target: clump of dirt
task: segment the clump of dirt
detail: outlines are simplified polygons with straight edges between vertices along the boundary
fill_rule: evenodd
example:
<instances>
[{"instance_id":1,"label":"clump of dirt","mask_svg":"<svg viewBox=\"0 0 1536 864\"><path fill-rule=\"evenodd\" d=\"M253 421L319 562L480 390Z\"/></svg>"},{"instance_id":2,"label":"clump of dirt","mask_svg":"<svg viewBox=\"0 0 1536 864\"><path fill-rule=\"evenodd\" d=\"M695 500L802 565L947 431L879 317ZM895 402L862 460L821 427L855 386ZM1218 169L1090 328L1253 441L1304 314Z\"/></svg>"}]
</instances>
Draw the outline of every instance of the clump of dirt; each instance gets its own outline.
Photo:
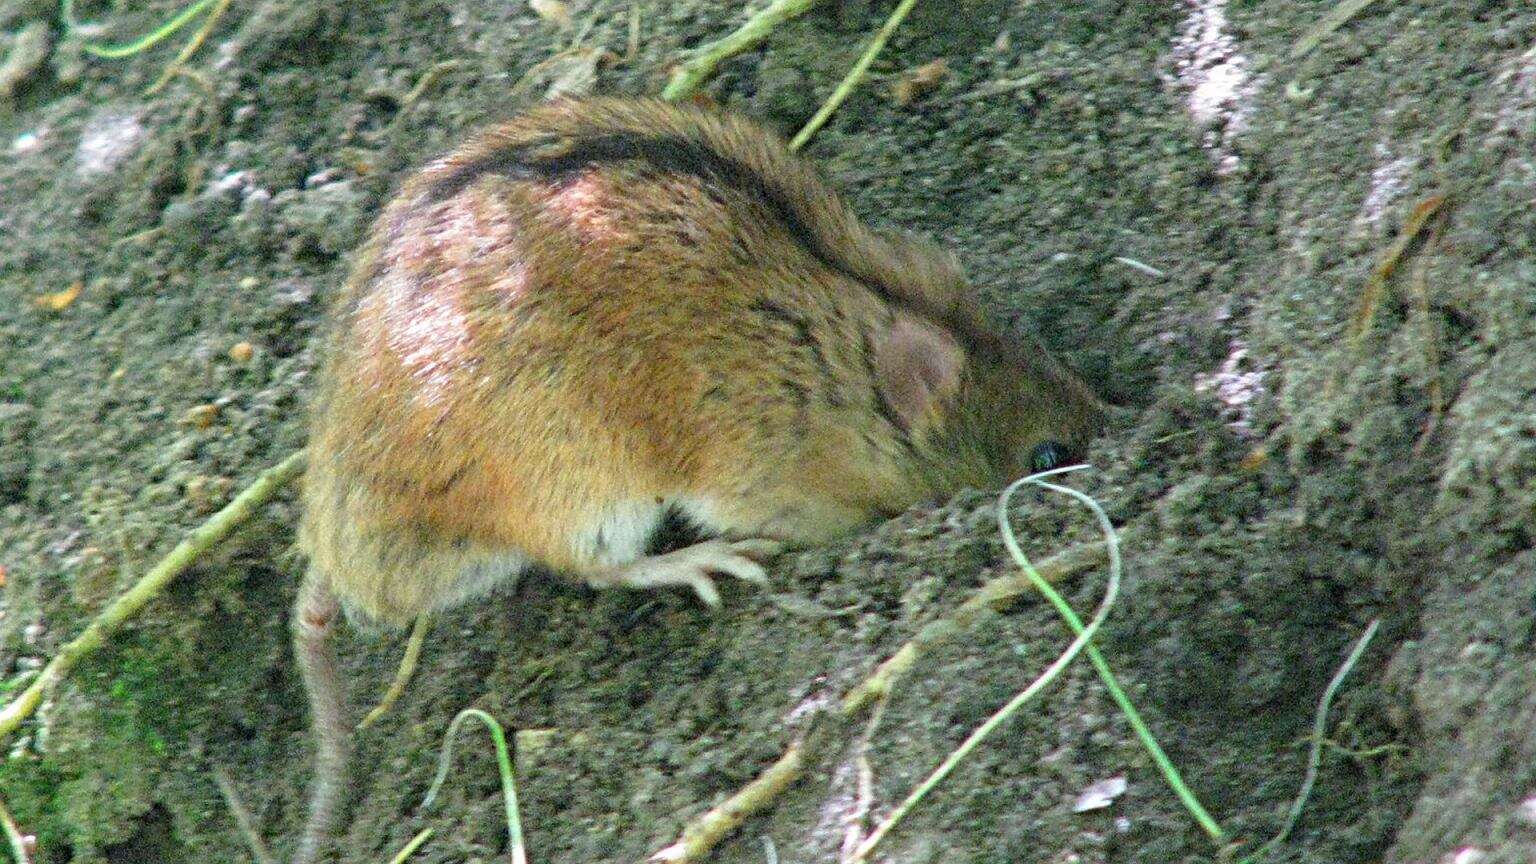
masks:
<instances>
[{"instance_id":1,"label":"clump of dirt","mask_svg":"<svg viewBox=\"0 0 1536 864\"><path fill-rule=\"evenodd\" d=\"M1536 861L1536 612L1531 595L1536 488L1536 179L1536 12L1519 4L1372 4L1298 59L1287 53L1322 10L1299 1L1039 4L978 1L919 5L863 86L808 148L871 221L930 234L957 250L999 322L1034 330L1127 411L1078 478L1128 531L1129 580L1101 644L1170 754L1234 840L1255 843L1278 830L1300 780L1314 705L1351 643L1372 618L1384 627L1335 704L1320 779L1299 826L1270 860L1299 863ZM8 33L52 27L55 56L17 82L0 130L0 437L0 693L9 693L112 595L257 472L301 445L316 331L352 247L402 174L473 128L540 97L524 75L580 39L617 57L592 66L602 92L655 93L677 56L737 24L737 12L704 2L638 3L639 50L629 54L630 3L570 0L574 32L517 3L318 4L274 0L231 7L207 45L161 95L142 96L176 48L80 66L46 4L0 4ZM544 742L522 756L524 820L539 862L635 861L670 841L684 821L750 779L786 746L803 705L839 692L1008 564L992 523L990 493L915 510L851 540L781 561L774 598L737 588L714 616L681 594L600 594L542 577L438 622L417 680L395 712L358 739L361 766L339 860L383 860L425 825L439 833L414 861L491 859L506 842L490 758L470 745L439 808L418 810L448 719L475 704ZM76 673L8 747L0 792L47 862L245 860L245 846L209 774L215 764L232 772L264 835L285 852L301 820L309 742L285 624L300 565L291 557L293 502L273 504ZM1091 671L1082 667L985 744L882 847L889 861L1215 861L1219 853L1161 783ZM714 860L759 863L767 837L782 861L834 861L863 799L880 815L1068 641L1063 625L1040 604L1021 604L933 653L893 694L871 748L872 784L863 792L852 751L833 752L771 813L754 819ZM781 28L760 50L730 62L709 88L716 100L793 130L852 63L889 4L841 1ZM1015 523L1037 554L1093 537L1091 523L1062 502L1025 496ZM393 673L401 636L343 637L358 708ZM1368 277L1416 207L1443 194L1443 214L1406 247L1372 315L1357 314ZM175 4L90 8L126 33L146 30ZM930 92L893 101L889 83L937 59L949 70ZM1105 809L1074 814L1073 801L1094 782L1119 775L1129 787ZM1068 586L1078 609L1097 603L1102 576Z\"/></svg>"}]
</instances>

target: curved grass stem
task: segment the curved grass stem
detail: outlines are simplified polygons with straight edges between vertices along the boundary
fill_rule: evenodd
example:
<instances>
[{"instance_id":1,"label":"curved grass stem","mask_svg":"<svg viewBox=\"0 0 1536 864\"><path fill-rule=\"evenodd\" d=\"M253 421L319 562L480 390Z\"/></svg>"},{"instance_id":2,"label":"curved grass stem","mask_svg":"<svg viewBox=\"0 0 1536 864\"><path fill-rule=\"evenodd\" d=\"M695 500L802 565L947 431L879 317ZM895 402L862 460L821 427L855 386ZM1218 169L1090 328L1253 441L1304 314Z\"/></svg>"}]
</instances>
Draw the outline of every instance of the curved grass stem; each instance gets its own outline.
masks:
<instances>
[{"instance_id":1,"label":"curved grass stem","mask_svg":"<svg viewBox=\"0 0 1536 864\"><path fill-rule=\"evenodd\" d=\"M505 814L509 841L509 853L512 864L528 864L520 818L515 775L503 728L490 714L481 709L471 708L462 711L453 719L445 735L444 748L439 760L437 773L422 803L423 810L430 807L447 778L451 764L455 736L465 721L472 719L479 720L488 730L492 738L502 785Z\"/></svg>"},{"instance_id":2,"label":"curved grass stem","mask_svg":"<svg viewBox=\"0 0 1536 864\"><path fill-rule=\"evenodd\" d=\"M1333 700L1343 681L1356 665L1378 630L1381 620L1373 619L1327 685L1315 712L1310 748L1303 782L1282 826L1275 836L1241 860L1240 864L1256 864L1284 842L1297 823L1314 787L1320 769L1321 755L1325 740L1327 717Z\"/></svg>"},{"instance_id":3,"label":"curved grass stem","mask_svg":"<svg viewBox=\"0 0 1536 864\"><path fill-rule=\"evenodd\" d=\"M1087 466L1073 466L1024 477L1007 487L999 497L998 518L1005 545L1015 561L1028 576L1037 590L1059 599L1049 584L1037 571L1019 546L1008 520L1008 501L1023 484L1031 484L1077 498L1092 510L1106 537L1110 574L1104 597L1089 625L1074 627L1078 634L1066 650L1025 688L985 721L905 798L897 807L860 845L852 857L853 863L865 860L885 837L913 808L998 727L1047 686L1056 680L1064 670L1086 647L1107 618L1118 594L1122 568L1118 535L1103 509L1091 498L1076 490L1044 482L1042 478Z\"/></svg>"},{"instance_id":4,"label":"curved grass stem","mask_svg":"<svg viewBox=\"0 0 1536 864\"><path fill-rule=\"evenodd\" d=\"M81 31L95 26L83 24L76 19L73 0L61 0L60 16L69 35L82 37L82 50L87 54L106 59L118 59L132 56L150 48L174 34L219 0L196 0L153 30L138 38L127 43L109 44L94 42L84 39Z\"/></svg>"}]
</instances>

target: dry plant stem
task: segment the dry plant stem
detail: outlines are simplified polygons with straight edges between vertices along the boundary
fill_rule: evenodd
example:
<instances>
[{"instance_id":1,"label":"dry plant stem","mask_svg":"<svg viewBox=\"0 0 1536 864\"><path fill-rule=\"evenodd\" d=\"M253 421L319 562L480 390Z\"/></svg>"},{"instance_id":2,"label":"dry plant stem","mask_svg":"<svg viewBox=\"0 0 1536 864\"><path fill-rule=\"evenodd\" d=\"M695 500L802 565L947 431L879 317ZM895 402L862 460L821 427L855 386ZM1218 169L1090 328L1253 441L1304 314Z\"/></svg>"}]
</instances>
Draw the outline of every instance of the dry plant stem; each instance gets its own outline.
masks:
<instances>
[{"instance_id":1,"label":"dry plant stem","mask_svg":"<svg viewBox=\"0 0 1536 864\"><path fill-rule=\"evenodd\" d=\"M1444 223L1442 218L1426 241L1426 254L1416 261L1411 278L1412 296L1424 350L1427 382L1426 389L1429 402L1429 415L1411 453L1416 457L1422 454L1437 430L1445 411L1445 400L1440 378L1440 364L1439 337L1429 303L1428 273L1433 256L1438 250Z\"/></svg>"},{"instance_id":2,"label":"dry plant stem","mask_svg":"<svg viewBox=\"0 0 1536 864\"><path fill-rule=\"evenodd\" d=\"M415 105L425 94L443 75L460 67L464 63L459 60L447 60L436 64L423 73L409 92L402 99L396 116L403 114Z\"/></svg>"},{"instance_id":3,"label":"dry plant stem","mask_svg":"<svg viewBox=\"0 0 1536 864\"><path fill-rule=\"evenodd\" d=\"M1309 53L1327 36L1341 27L1356 15L1372 4L1376 0L1342 0L1319 20L1315 25L1296 41L1288 53L1288 58L1294 60L1302 57Z\"/></svg>"},{"instance_id":4,"label":"dry plant stem","mask_svg":"<svg viewBox=\"0 0 1536 864\"><path fill-rule=\"evenodd\" d=\"M842 81L818 111L790 141L787 147L792 151L800 149L824 124L848 96L862 79L870 66L898 27L916 4L916 0L902 0L879 30L864 53L850 70Z\"/></svg>"},{"instance_id":5,"label":"dry plant stem","mask_svg":"<svg viewBox=\"0 0 1536 864\"><path fill-rule=\"evenodd\" d=\"M641 20L639 0L632 0L629 9L625 60L630 61L637 57L640 49L640 36Z\"/></svg>"},{"instance_id":6,"label":"dry plant stem","mask_svg":"<svg viewBox=\"0 0 1536 864\"><path fill-rule=\"evenodd\" d=\"M433 829L427 828L415 835L395 856L390 859L389 864L402 864L411 857L417 849L427 841L433 834Z\"/></svg>"},{"instance_id":7,"label":"dry plant stem","mask_svg":"<svg viewBox=\"0 0 1536 864\"><path fill-rule=\"evenodd\" d=\"M301 450L263 473L231 502L194 530L137 583L98 615L79 636L62 647L27 689L0 712L0 738L13 733L22 721L34 713L46 692L64 678L79 661L102 647L110 636L202 555L222 540L303 471L307 454Z\"/></svg>"},{"instance_id":8,"label":"dry plant stem","mask_svg":"<svg viewBox=\"0 0 1536 864\"><path fill-rule=\"evenodd\" d=\"M866 820L873 807L874 795L874 770L868 754L875 735L878 730L889 702L889 698L881 698L876 704L855 747L855 759L857 771L856 786L857 792L854 810L846 818L846 828L838 859L840 864L852 861L864 838Z\"/></svg>"},{"instance_id":9,"label":"dry plant stem","mask_svg":"<svg viewBox=\"0 0 1536 864\"><path fill-rule=\"evenodd\" d=\"M0 826L3 830L13 859L16 864L31 864L26 847L26 841L11 815L2 802L0 802Z\"/></svg>"},{"instance_id":10,"label":"dry plant stem","mask_svg":"<svg viewBox=\"0 0 1536 864\"><path fill-rule=\"evenodd\" d=\"M1035 589L1026 575L1018 573L991 580L946 618L935 621L926 626L876 669L875 673L848 692L842 700L842 712L849 715L859 713L874 700L887 695L898 678L912 668L922 655L974 626L983 615L993 612L997 607L1033 593ZM1070 548L1041 562L1035 567L1041 577L1052 584L1101 565L1108 560L1107 545L1101 541Z\"/></svg>"},{"instance_id":11,"label":"dry plant stem","mask_svg":"<svg viewBox=\"0 0 1536 864\"><path fill-rule=\"evenodd\" d=\"M754 47L765 39L781 23L804 14L816 5L820 0L777 0L755 15L734 32L719 40L702 46L676 68L662 93L662 98L669 101L679 101L691 97L707 79L714 75L721 63Z\"/></svg>"},{"instance_id":12,"label":"dry plant stem","mask_svg":"<svg viewBox=\"0 0 1536 864\"><path fill-rule=\"evenodd\" d=\"M146 97L158 93L176 75L195 52L204 44L214 27L232 2L232 0L219 0L206 17L202 25L157 79L145 92Z\"/></svg>"},{"instance_id":13,"label":"dry plant stem","mask_svg":"<svg viewBox=\"0 0 1536 864\"><path fill-rule=\"evenodd\" d=\"M653 854L648 860L654 864L682 864L699 861L722 840L737 829L751 815L764 809L801 776L805 768L807 741L802 740L794 742L777 761L752 781L725 801L688 825L677 842Z\"/></svg>"},{"instance_id":14,"label":"dry plant stem","mask_svg":"<svg viewBox=\"0 0 1536 864\"><path fill-rule=\"evenodd\" d=\"M1410 246L1447 202L1447 195L1435 194L1421 201L1408 216L1397 238L1376 264L1366 282L1350 326L1350 341L1353 348L1358 351L1365 335L1369 332L1387 285Z\"/></svg>"},{"instance_id":15,"label":"dry plant stem","mask_svg":"<svg viewBox=\"0 0 1536 864\"><path fill-rule=\"evenodd\" d=\"M379 703L356 726L359 731L375 722L390 710L404 692L417 666L426 635L430 627L430 615L425 613L418 616L408 639L405 651L395 676Z\"/></svg>"},{"instance_id":16,"label":"dry plant stem","mask_svg":"<svg viewBox=\"0 0 1536 864\"><path fill-rule=\"evenodd\" d=\"M1019 573L991 580L947 618L929 624L865 679L844 696L831 716L819 721L824 727L813 736L796 742L772 765L729 800L688 825L679 841L655 854L650 862L697 862L750 815L767 808L801 773L806 762L846 728L850 720L890 693L897 679L912 668L926 652L975 625L984 616L1036 590L1026 576ZM1036 573L1052 584L1100 565L1109 559L1105 542L1093 542L1070 548L1038 564Z\"/></svg>"},{"instance_id":17,"label":"dry plant stem","mask_svg":"<svg viewBox=\"0 0 1536 864\"><path fill-rule=\"evenodd\" d=\"M258 864L275 864L276 860L271 854L257 830L249 811L244 805L228 772L222 765L214 766L212 773L215 783L224 799L240 833L245 840Z\"/></svg>"},{"instance_id":18,"label":"dry plant stem","mask_svg":"<svg viewBox=\"0 0 1536 864\"><path fill-rule=\"evenodd\" d=\"M1276 835L1253 853L1242 860L1241 864L1255 864L1284 842L1297 823L1314 786L1319 770L1322 750L1324 745L1328 714L1335 696L1343 681L1354 668L1374 637L1380 625L1380 619L1373 619L1351 650L1326 687L1315 713L1307 764L1304 780L1281 829Z\"/></svg>"}]
</instances>

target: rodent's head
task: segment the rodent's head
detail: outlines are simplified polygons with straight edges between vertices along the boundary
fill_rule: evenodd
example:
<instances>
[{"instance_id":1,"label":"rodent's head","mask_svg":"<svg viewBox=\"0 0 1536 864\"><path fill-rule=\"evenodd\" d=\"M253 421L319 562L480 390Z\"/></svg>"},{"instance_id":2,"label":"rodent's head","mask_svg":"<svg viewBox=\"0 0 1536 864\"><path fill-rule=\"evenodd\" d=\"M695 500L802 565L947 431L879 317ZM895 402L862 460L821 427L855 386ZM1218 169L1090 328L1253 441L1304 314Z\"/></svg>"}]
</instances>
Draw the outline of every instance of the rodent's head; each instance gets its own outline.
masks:
<instances>
[{"instance_id":1,"label":"rodent's head","mask_svg":"<svg viewBox=\"0 0 1536 864\"><path fill-rule=\"evenodd\" d=\"M1031 339L1003 337L982 324L978 315L962 314L944 326L899 311L887 334L875 344L875 363L885 403L910 440L918 471L936 492L947 493L963 486L984 488L1000 485L1020 476L1082 461L1090 442L1103 425L1107 409L1090 388Z\"/></svg>"}]
</instances>

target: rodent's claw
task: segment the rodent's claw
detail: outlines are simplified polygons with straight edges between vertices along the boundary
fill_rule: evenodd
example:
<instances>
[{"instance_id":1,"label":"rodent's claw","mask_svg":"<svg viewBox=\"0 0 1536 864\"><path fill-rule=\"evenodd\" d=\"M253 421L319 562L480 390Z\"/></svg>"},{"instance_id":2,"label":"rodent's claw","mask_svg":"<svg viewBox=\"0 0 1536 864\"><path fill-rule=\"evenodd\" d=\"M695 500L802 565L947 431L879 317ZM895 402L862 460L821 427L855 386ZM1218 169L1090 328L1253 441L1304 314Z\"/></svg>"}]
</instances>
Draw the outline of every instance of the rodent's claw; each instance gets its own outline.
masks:
<instances>
[{"instance_id":1,"label":"rodent's claw","mask_svg":"<svg viewBox=\"0 0 1536 864\"><path fill-rule=\"evenodd\" d=\"M764 538L754 538L745 540L731 541L729 544L733 552L747 557L756 562L762 562L774 558L783 552L786 545L778 541Z\"/></svg>"},{"instance_id":2,"label":"rodent's claw","mask_svg":"<svg viewBox=\"0 0 1536 864\"><path fill-rule=\"evenodd\" d=\"M709 577L701 574L689 583L701 601L712 610L719 609L722 604L718 591Z\"/></svg>"},{"instance_id":3,"label":"rodent's claw","mask_svg":"<svg viewBox=\"0 0 1536 864\"><path fill-rule=\"evenodd\" d=\"M722 604L710 574L720 574L762 586L768 583L766 570L756 559L767 559L782 550L782 544L770 540L751 539L738 541L710 540L664 554L641 559L617 574L613 581L632 587L647 588L670 586L686 586L692 588L702 601L713 609Z\"/></svg>"}]
</instances>

